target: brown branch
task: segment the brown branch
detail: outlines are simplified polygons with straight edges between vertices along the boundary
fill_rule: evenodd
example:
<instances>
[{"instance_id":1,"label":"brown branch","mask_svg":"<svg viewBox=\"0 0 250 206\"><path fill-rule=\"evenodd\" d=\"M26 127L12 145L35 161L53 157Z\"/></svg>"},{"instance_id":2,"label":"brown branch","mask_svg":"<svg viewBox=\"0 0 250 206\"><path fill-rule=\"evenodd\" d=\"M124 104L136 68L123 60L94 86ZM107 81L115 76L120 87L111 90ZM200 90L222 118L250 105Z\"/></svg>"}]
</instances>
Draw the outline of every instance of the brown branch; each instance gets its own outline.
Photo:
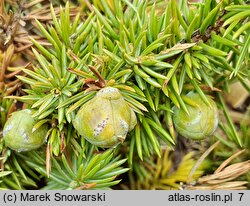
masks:
<instances>
[{"instance_id":1,"label":"brown branch","mask_svg":"<svg viewBox=\"0 0 250 206\"><path fill-rule=\"evenodd\" d=\"M105 80L101 75L95 68L96 67L94 67L90 65L89 64L89 68L94 74L98 79L98 82L100 87L104 87L106 84Z\"/></svg>"},{"instance_id":2,"label":"brown branch","mask_svg":"<svg viewBox=\"0 0 250 206\"><path fill-rule=\"evenodd\" d=\"M16 111L16 100L14 100L11 105L9 111L8 109L7 118L9 118L11 114L12 113L15 111Z\"/></svg>"},{"instance_id":3,"label":"brown branch","mask_svg":"<svg viewBox=\"0 0 250 206\"><path fill-rule=\"evenodd\" d=\"M196 31L192 34L191 38L192 36L192 41L194 42L198 42L202 40L204 42L208 41L211 37L211 35L213 31L217 34L221 33L220 32L220 29L224 22L222 19L222 17L226 14L226 10L224 10L223 9L222 14L218 19L215 24L215 26L209 26L206 31L205 34L201 34L200 31Z\"/></svg>"},{"instance_id":4,"label":"brown branch","mask_svg":"<svg viewBox=\"0 0 250 206\"><path fill-rule=\"evenodd\" d=\"M5 93L6 96L8 96L15 92L20 86L22 84L17 84L12 87L7 89L7 91Z\"/></svg>"},{"instance_id":5,"label":"brown branch","mask_svg":"<svg viewBox=\"0 0 250 206\"><path fill-rule=\"evenodd\" d=\"M200 41L207 42L211 37L212 32L216 32L214 33L218 34L220 33L220 29L222 26L224 22L222 19L222 17L226 14L226 10L223 10L221 15L219 17L215 24L215 26L209 26L206 31L205 34L201 34L199 30L197 30L194 32L193 33L191 37L192 37L192 43L198 43ZM175 55L167 59L166 62L171 62L171 60L175 59L180 55L178 54ZM183 39L178 43L182 44L186 43L186 39Z\"/></svg>"},{"instance_id":6,"label":"brown branch","mask_svg":"<svg viewBox=\"0 0 250 206\"><path fill-rule=\"evenodd\" d=\"M15 48L15 52L17 52L17 53L27 49L31 47L33 44L26 44L28 45L21 46L17 48Z\"/></svg>"},{"instance_id":7,"label":"brown branch","mask_svg":"<svg viewBox=\"0 0 250 206\"><path fill-rule=\"evenodd\" d=\"M9 79L14 77L23 71L21 70L17 70L13 72L8 74L5 74L5 78Z\"/></svg>"},{"instance_id":8,"label":"brown branch","mask_svg":"<svg viewBox=\"0 0 250 206\"><path fill-rule=\"evenodd\" d=\"M20 80L18 79L15 80L7 83L6 86L8 88L16 85L21 82L20 81Z\"/></svg>"}]
</instances>

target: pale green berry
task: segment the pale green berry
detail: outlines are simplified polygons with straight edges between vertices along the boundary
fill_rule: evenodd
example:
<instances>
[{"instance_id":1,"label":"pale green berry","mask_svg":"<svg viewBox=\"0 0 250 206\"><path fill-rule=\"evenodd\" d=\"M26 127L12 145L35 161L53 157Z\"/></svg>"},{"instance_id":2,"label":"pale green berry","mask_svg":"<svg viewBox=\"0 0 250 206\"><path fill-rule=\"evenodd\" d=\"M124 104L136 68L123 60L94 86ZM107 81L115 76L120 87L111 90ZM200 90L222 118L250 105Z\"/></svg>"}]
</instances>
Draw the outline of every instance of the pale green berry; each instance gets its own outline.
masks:
<instances>
[{"instance_id":1,"label":"pale green berry","mask_svg":"<svg viewBox=\"0 0 250 206\"><path fill-rule=\"evenodd\" d=\"M34 132L33 126L35 125L35 121L31 114L31 110L27 109L23 110L12 113L11 117L9 118L5 124L3 131L3 138L6 146L12 149L13 150L20 152L24 151L28 151L39 148L45 141L46 139L46 134L48 130L47 125L43 125L36 130Z\"/></svg>"},{"instance_id":2,"label":"pale green berry","mask_svg":"<svg viewBox=\"0 0 250 206\"><path fill-rule=\"evenodd\" d=\"M197 106L193 106L186 104L187 110L188 108L189 115L183 110L176 107L174 107L173 111L174 113L173 118L174 126L178 133L187 138L193 139L196 140L200 140L204 138L213 134L217 127L218 123L218 112L217 107L214 101L208 96L207 97L208 100L211 106L208 106L201 98L199 94L192 92L191 92L187 94L188 99L189 98L197 104Z\"/></svg>"},{"instance_id":3,"label":"pale green berry","mask_svg":"<svg viewBox=\"0 0 250 206\"><path fill-rule=\"evenodd\" d=\"M79 134L93 144L97 146L104 147L113 147L124 141L128 132L132 130L135 126L137 122L135 113L129 106L121 94L118 89L111 87L106 87L97 92L96 96L92 99L83 105L78 112L73 122L75 128Z\"/></svg>"}]
</instances>

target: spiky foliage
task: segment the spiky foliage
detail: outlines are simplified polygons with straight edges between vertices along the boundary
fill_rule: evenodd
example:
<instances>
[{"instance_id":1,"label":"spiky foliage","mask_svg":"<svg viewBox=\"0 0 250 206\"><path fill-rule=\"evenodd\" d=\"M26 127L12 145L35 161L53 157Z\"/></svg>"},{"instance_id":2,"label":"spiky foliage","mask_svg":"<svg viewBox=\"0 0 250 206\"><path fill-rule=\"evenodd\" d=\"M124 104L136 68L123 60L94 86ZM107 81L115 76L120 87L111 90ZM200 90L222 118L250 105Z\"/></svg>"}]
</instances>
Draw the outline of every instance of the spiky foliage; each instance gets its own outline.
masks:
<instances>
[{"instance_id":1,"label":"spiky foliage","mask_svg":"<svg viewBox=\"0 0 250 206\"><path fill-rule=\"evenodd\" d=\"M121 188L126 189L137 189L150 190L155 189L174 190L179 189L187 182L189 174L192 168L195 164L194 154L195 153L191 152L187 154L178 162L173 155L170 155L170 150L161 150L161 158L157 157L146 158L143 162L141 161L135 162L133 165L133 171L129 171L129 184L121 184ZM203 166L201 166L196 170L192 180L195 180L203 174L205 167L209 167L203 162ZM136 173L136 176L133 174ZM180 159L180 157L177 158Z\"/></svg>"},{"instance_id":2,"label":"spiky foliage","mask_svg":"<svg viewBox=\"0 0 250 206\"><path fill-rule=\"evenodd\" d=\"M81 6L81 12L74 18L70 18L70 7L68 3L58 16L52 5L50 9L52 21L48 24L35 20L40 35L48 41L50 45L41 45L37 39L31 39L34 46L32 50L36 60L32 62L31 68L22 69L23 75L18 75L18 79L26 85L23 90L26 94L22 96L8 96L8 98L24 102L26 106L31 108L35 111L34 116L38 121L34 128L38 128L45 123L49 123L50 127L47 134L46 148L23 155L11 154L11 158L21 158L24 164L17 164L18 174L25 179L23 167L34 173L33 178L37 178L37 173L46 178L47 184L46 188L60 189L73 188L105 188L118 183L113 176L128 171L119 167L125 160L118 160L115 156L119 153L128 158L128 165L133 173L139 175L141 171L136 169L139 161L152 161L151 168L156 168L151 158L156 154L160 163L166 164L165 159L161 160L161 145L165 144L168 149L173 149L176 139L172 119L172 107L175 106L182 109L188 113L187 104L194 106L196 104L184 95L192 90L196 91L205 103L209 105L206 94L213 96L226 118L227 122L220 122L220 127L223 132L223 137L215 136L226 143L228 141L237 149L243 146L243 141L231 119L220 92L227 91L228 84L233 81L239 81L250 91L246 81L248 77L250 36L249 31L249 5L243 1L231 0L223 0L218 2L211 0L189 5L186 0L181 1L177 4L175 0L165 1L142 1L138 0L130 1L101 0L91 3L87 0L87 6ZM118 88L129 105L137 114L138 122L134 130L129 134L125 143L117 148L117 154L110 150L99 155L93 154L99 149L92 146L80 137L73 128L72 121L76 113L82 105L92 98L98 90L107 86L112 86ZM160 177L166 180L166 184L160 185L165 188L172 187L178 188L178 183L186 180L177 177L174 182L168 182L166 170L159 171ZM190 161L193 165L193 160L187 156L180 168ZM24 185L17 177L13 176L20 187L11 187L17 189ZM11 171L0 174L5 175L16 174ZM116 167L114 174L109 170ZM81 17L83 12L87 18ZM80 160L74 163L76 157ZM4 188L7 183L2 182ZM178 174L179 170L172 174Z\"/></svg>"},{"instance_id":3,"label":"spiky foliage","mask_svg":"<svg viewBox=\"0 0 250 206\"><path fill-rule=\"evenodd\" d=\"M35 23L35 19L37 19L44 23L48 23L52 21L49 7L51 2L45 0L27 1L17 0L19 1L8 1L0 0L0 9L1 13L0 16L1 20L0 25L0 48L1 52L0 63L1 68L0 77L0 89L1 95L6 96L15 93L21 86L21 82L14 76L22 72L20 67L28 66L29 62L34 56L30 49L33 44L30 38L36 39L39 44L44 45L51 45L44 37L42 37ZM77 11L73 6L70 10L70 16L75 16ZM59 7L55 7L55 15L58 16L59 12ZM18 95L20 92L18 90Z\"/></svg>"},{"instance_id":4,"label":"spiky foliage","mask_svg":"<svg viewBox=\"0 0 250 206\"><path fill-rule=\"evenodd\" d=\"M128 168L124 168L120 167L127 159L121 159L116 154L118 153L113 150L107 150L104 152L99 151L95 151L93 146L87 143L88 142L81 141L81 145L76 141L72 138L72 149L70 149L59 159L52 158L51 170L48 181L43 188L44 189L106 189L113 185L118 184L121 180L115 180L116 176L124 172L128 171ZM20 154L21 157L25 162L30 167L34 168L45 177L47 177L45 157L44 153L31 152L29 155L31 158L27 159L24 155ZM68 152L71 155L67 155Z\"/></svg>"},{"instance_id":5,"label":"spiky foliage","mask_svg":"<svg viewBox=\"0 0 250 206\"><path fill-rule=\"evenodd\" d=\"M13 94L20 95L24 94L21 89L23 85L21 81L16 78L17 73L23 75L22 71L22 67L27 65L34 56L30 49L32 45L30 38L34 38L42 45L50 45L46 39L42 37L35 24L35 18L45 23L52 20L49 7L50 6L49 1L42 0L34 1L7 1L1 0L0 5L1 14L0 33L1 48L0 65L1 68L0 73L0 99L1 107L0 120L1 118L0 128L2 129L9 115L19 107L19 110L22 106L18 101L11 99L5 99L5 96ZM20 166L15 156L11 155L11 151L3 147L1 138L1 170L6 170L3 173L3 177L7 174L9 174L8 178L13 177L12 180L4 180L3 183L7 188L19 189L36 186L35 181L39 180L38 176L31 176L35 179L33 180L24 176L25 172L20 171ZM70 16L75 16L76 9L71 8ZM57 16L59 12L59 8L55 7ZM0 134L2 137L2 130ZM32 172L30 169L28 173ZM23 166L27 169L28 167Z\"/></svg>"}]
</instances>

